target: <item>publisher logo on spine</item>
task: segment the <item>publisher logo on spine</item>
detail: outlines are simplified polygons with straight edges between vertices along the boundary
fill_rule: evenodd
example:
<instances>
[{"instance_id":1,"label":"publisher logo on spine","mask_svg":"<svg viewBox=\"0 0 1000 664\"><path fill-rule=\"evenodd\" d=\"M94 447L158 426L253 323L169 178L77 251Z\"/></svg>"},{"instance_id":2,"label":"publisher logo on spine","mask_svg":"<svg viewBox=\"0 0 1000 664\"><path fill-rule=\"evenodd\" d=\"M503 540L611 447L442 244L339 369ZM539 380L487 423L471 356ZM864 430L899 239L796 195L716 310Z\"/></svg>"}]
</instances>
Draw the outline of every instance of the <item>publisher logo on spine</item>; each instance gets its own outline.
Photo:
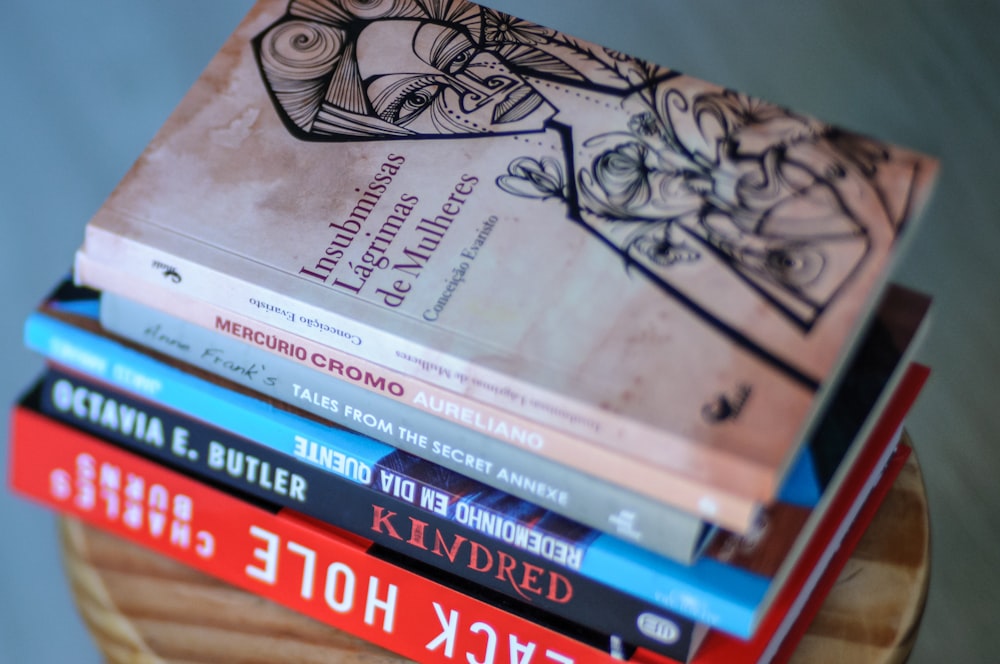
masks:
<instances>
[{"instance_id":1,"label":"publisher logo on spine","mask_svg":"<svg viewBox=\"0 0 1000 664\"><path fill-rule=\"evenodd\" d=\"M678 626L672 621L656 614L645 612L640 615L637 619L637 626L641 633L652 639L665 644L674 644L680 638L681 632Z\"/></svg>"},{"instance_id":2,"label":"publisher logo on spine","mask_svg":"<svg viewBox=\"0 0 1000 664\"><path fill-rule=\"evenodd\" d=\"M163 277L175 283L180 283L182 279L178 269L174 266L163 263L159 261L153 261L152 265L154 269L161 273Z\"/></svg>"}]
</instances>

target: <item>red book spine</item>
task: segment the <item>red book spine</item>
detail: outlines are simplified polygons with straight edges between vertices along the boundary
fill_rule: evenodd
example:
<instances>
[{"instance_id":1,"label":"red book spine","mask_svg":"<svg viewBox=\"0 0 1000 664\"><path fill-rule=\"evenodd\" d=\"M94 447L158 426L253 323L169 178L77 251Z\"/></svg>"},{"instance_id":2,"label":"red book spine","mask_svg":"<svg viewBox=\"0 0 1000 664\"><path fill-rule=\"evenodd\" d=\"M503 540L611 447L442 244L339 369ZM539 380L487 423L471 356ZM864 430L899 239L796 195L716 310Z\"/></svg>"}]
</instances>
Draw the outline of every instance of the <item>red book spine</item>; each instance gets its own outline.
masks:
<instances>
[{"instance_id":1,"label":"red book spine","mask_svg":"<svg viewBox=\"0 0 1000 664\"><path fill-rule=\"evenodd\" d=\"M419 662L430 664L462 662L537 664L585 664L620 661L606 653L407 570L369 555L368 541L306 520L288 511L274 513L241 500L19 406L12 413L10 480L13 489L50 507L176 559L238 586ZM646 664L663 664L670 660L639 650L631 661Z\"/></svg>"}]
</instances>

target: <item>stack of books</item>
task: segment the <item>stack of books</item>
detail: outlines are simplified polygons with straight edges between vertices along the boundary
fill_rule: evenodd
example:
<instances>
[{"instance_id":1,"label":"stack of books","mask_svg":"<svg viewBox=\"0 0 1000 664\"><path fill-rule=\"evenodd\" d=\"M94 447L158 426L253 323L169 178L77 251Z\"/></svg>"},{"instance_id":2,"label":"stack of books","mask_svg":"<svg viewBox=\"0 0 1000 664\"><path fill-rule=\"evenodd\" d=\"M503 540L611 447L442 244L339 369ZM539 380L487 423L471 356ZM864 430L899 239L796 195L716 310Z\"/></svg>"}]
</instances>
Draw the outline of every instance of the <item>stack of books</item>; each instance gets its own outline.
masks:
<instances>
[{"instance_id":1,"label":"stack of books","mask_svg":"<svg viewBox=\"0 0 1000 664\"><path fill-rule=\"evenodd\" d=\"M891 271L929 194L937 163L926 157L463 0L259 0L87 227L71 274L26 321L25 342L49 361L45 374L14 409L11 482L17 492L420 662L483 661L540 662L755 662L785 656L821 598L824 576L834 573L908 452L899 431L929 372L911 359L930 309L929 297L890 283Z\"/></svg>"}]
</instances>

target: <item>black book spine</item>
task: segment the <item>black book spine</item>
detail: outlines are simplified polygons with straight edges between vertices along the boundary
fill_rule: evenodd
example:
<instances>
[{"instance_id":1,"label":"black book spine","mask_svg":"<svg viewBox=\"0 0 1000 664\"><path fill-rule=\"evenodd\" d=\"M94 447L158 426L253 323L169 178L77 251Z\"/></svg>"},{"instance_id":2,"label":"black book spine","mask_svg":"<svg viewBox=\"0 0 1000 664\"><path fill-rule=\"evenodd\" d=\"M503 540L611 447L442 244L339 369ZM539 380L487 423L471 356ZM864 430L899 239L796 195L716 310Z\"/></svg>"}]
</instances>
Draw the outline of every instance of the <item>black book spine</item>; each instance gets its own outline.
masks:
<instances>
[{"instance_id":1,"label":"black book spine","mask_svg":"<svg viewBox=\"0 0 1000 664\"><path fill-rule=\"evenodd\" d=\"M370 540L384 558L443 580L472 594L482 595L483 588L508 610L626 658L638 646L684 663L689 660L700 628L694 621L595 581L532 553L508 546L434 512L434 506L464 500L461 486L435 486L433 477L415 477L406 472L405 454L397 461L392 454L379 464L370 487L346 481L296 458L117 389L52 367L45 376L39 396L42 413L251 501L287 508ZM504 506L493 505L494 513Z\"/></svg>"}]
</instances>

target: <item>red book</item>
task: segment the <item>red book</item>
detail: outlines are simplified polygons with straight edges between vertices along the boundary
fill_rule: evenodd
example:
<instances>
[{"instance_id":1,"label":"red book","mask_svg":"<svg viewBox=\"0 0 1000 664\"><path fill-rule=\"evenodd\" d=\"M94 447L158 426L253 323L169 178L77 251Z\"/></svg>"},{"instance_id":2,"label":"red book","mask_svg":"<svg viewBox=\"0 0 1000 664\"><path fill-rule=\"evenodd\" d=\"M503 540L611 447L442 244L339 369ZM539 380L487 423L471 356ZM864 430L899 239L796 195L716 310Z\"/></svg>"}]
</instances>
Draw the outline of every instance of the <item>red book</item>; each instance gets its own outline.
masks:
<instances>
[{"instance_id":1,"label":"red book","mask_svg":"<svg viewBox=\"0 0 1000 664\"><path fill-rule=\"evenodd\" d=\"M369 554L368 541L284 510L272 512L139 457L21 406L12 412L11 485L17 491L52 508L157 551L235 585L420 662L450 664L469 655L473 661L560 664L585 664L622 661L603 651L519 617L486 602ZM630 661L646 664L661 664L671 661L640 650Z\"/></svg>"},{"instance_id":2,"label":"red book","mask_svg":"<svg viewBox=\"0 0 1000 664\"><path fill-rule=\"evenodd\" d=\"M13 411L11 482L14 489L58 510L182 561L228 582L422 662L449 662L462 653L521 662L619 662L607 653L513 615L497 607L369 554L369 541L311 521L285 510L276 513L207 486L20 406ZM817 543L805 557L812 564L801 564L750 642L712 632L693 662L699 664L740 661L763 661L778 647L791 649L810 621L891 484L907 452L897 453L877 481L872 480L884 463L899 419L919 390L928 370L914 365L887 408L833 509L851 524L840 529L843 540L826 548ZM648 664L665 664L671 660L639 649L630 661ZM841 519L827 519L824 526L836 531ZM829 564L815 566L825 554Z\"/></svg>"},{"instance_id":3,"label":"red book","mask_svg":"<svg viewBox=\"0 0 1000 664\"><path fill-rule=\"evenodd\" d=\"M762 660L778 664L789 661L840 575L885 498L891 489L912 451L908 444L901 443L886 468L868 500L864 504L834 555L810 594L805 597L782 597L781 602L791 601L790 611L799 610L795 620L784 623L764 653ZM720 648L710 653L724 659L727 655L726 648ZM731 657L736 657L736 646L728 652Z\"/></svg>"},{"instance_id":4,"label":"red book","mask_svg":"<svg viewBox=\"0 0 1000 664\"><path fill-rule=\"evenodd\" d=\"M754 637L747 641L719 632L711 632L690 664L734 664L740 662L774 663L787 661L806 632L884 499L912 451L907 443L899 443L854 517L848 524L838 545L828 550L828 563L812 568L800 566L788 585L777 597L772 609L762 621Z\"/></svg>"}]
</instances>

